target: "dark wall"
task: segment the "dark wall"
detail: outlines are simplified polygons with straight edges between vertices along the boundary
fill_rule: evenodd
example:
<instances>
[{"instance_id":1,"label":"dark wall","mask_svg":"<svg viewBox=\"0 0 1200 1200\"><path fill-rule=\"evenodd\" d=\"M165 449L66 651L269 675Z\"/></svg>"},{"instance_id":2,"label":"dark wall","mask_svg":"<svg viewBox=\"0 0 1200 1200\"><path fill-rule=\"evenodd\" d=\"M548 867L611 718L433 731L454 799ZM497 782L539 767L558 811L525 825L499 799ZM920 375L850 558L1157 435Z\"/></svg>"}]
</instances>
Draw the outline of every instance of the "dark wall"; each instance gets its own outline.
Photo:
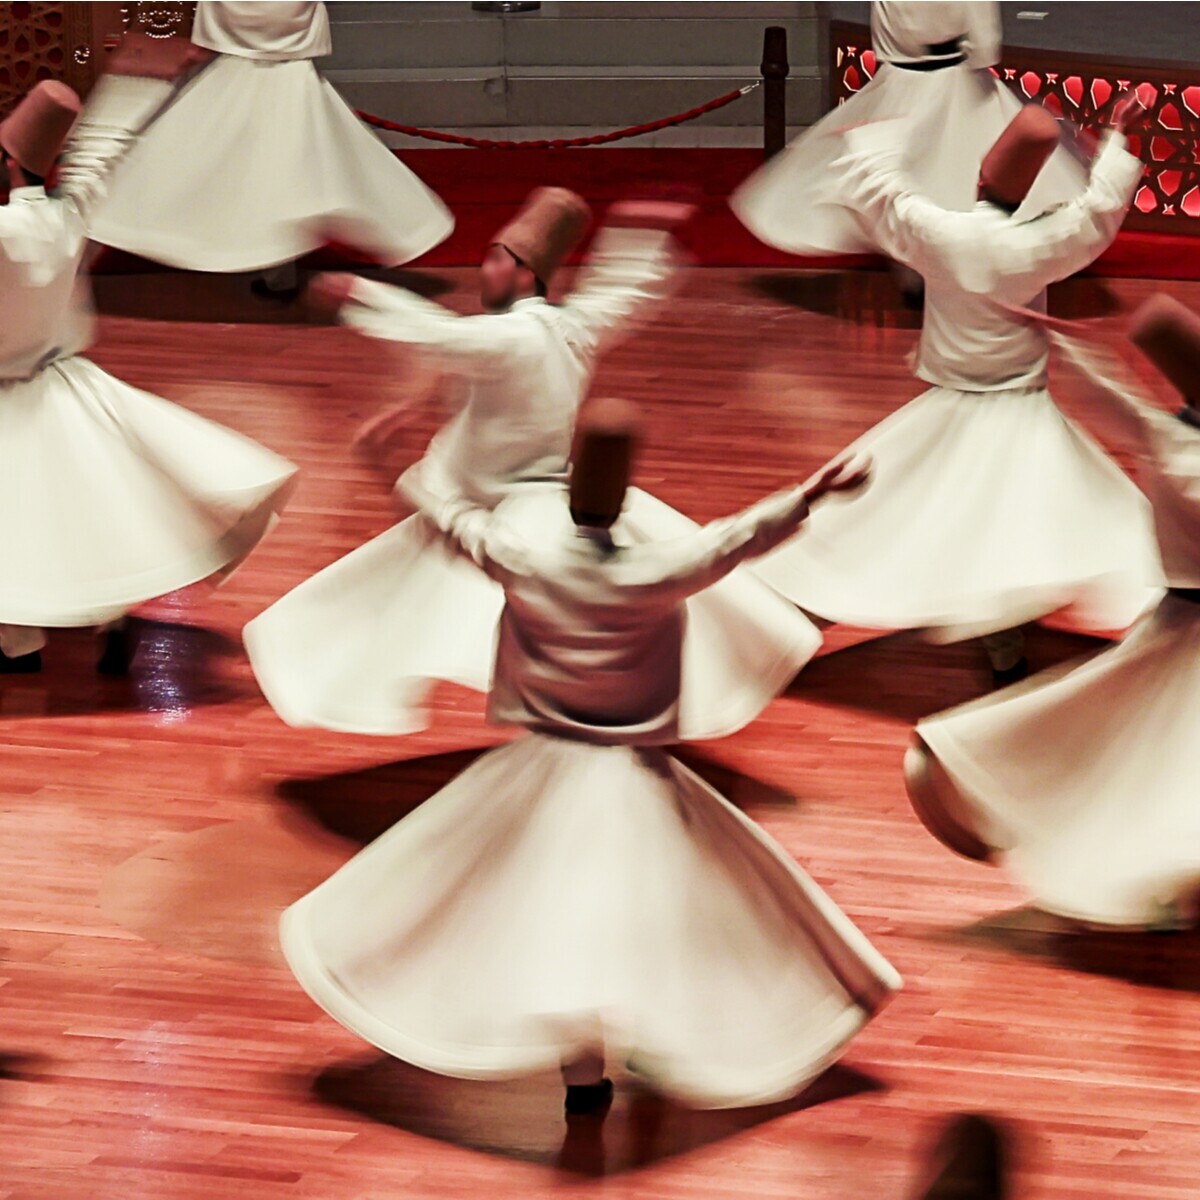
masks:
<instances>
[{"instance_id":1,"label":"dark wall","mask_svg":"<svg viewBox=\"0 0 1200 1200\"><path fill-rule=\"evenodd\" d=\"M1163 3L1152 0L1118 0L1111 2L1048 0L1025 0L1019 3L1001 3L1005 43L1016 46L1068 51L1105 58L1134 60L1141 59L1186 63L1200 67L1200 2ZM833 17L865 24L869 21L870 3L837 1L820 5ZM1036 20L1020 18L1019 13L1044 13L1046 17Z\"/></svg>"}]
</instances>

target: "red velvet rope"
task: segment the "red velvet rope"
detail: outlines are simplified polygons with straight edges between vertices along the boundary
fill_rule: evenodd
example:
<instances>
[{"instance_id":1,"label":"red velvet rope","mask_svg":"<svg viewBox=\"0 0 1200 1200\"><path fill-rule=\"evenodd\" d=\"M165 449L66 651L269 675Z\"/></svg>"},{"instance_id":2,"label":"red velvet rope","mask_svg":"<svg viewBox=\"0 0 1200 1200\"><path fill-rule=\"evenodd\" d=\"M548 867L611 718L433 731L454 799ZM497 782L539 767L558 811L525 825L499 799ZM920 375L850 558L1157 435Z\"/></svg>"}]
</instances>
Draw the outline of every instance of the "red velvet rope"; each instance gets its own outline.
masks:
<instances>
[{"instance_id":1,"label":"red velvet rope","mask_svg":"<svg viewBox=\"0 0 1200 1200\"><path fill-rule=\"evenodd\" d=\"M759 84L755 82L707 102L686 112L647 123L599 135L566 139L550 139L519 141L507 141L473 138L406 125L360 111L356 115L367 124L377 128L435 141L483 149L558 149L599 145L637 136L687 122L725 106L754 90Z\"/></svg>"}]
</instances>

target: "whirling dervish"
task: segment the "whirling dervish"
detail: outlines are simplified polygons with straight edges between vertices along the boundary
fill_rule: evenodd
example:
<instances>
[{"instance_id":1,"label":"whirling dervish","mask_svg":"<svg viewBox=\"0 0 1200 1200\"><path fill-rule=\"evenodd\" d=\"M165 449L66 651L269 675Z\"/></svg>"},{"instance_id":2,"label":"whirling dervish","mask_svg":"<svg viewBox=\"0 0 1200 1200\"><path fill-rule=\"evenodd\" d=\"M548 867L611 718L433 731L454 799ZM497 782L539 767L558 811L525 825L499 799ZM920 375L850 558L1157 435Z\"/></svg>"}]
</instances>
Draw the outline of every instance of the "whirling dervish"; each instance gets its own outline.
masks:
<instances>
[{"instance_id":1,"label":"whirling dervish","mask_svg":"<svg viewBox=\"0 0 1200 1200\"><path fill-rule=\"evenodd\" d=\"M847 205L840 189L841 168L833 165L847 153L847 137L854 128L866 122L902 119L906 124L894 126L900 168L914 191L948 211L970 211L976 204L980 163L989 149L1021 108L1020 100L988 69L1000 59L1000 7L992 0L945 2L876 0L871 11L872 44L879 65L873 78L856 95L825 116L744 182L730 200L737 217L763 242L797 255L888 251ZM1058 147L1018 207L1018 219L1027 219L1076 196L1086 184L1086 172L1065 147Z\"/></svg>"},{"instance_id":2,"label":"whirling dervish","mask_svg":"<svg viewBox=\"0 0 1200 1200\"><path fill-rule=\"evenodd\" d=\"M81 114L78 96L61 82L39 83L0 128L0 144L12 190L0 213L0 456L0 561L0 673L40 671L46 627L99 626L107 628L99 670L116 675L127 670L134 647L121 621L134 605L207 578L229 573L268 531L292 489L296 467L252 441L112 377L81 355L94 334L84 261L88 220L119 160L136 144L138 133L172 96L174 78L185 66L186 43L165 45L138 34L126 38ZM58 188L49 194L44 181L58 163Z\"/></svg>"},{"instance_id":3,"label":"whirling dervish","mask_svg":"<svg viewBox=\"0 0 1200 1200\"><path fill-rule=\"evenodd\" d=\"M1086 660L1042 673L1011 690L921 721L905 764L910 796L923 822L947 847L970 858L1001 862L1041 907L1085 923L1175 930L1200 919L1200 808L1197 804L1196 737L1200 722L1200 370L1200 317L1161 294L1145 303L1132 321L1131 338L1180 392L1184 405L1172 413L1141 397L1125 373L1081 345L1064 340L1065 349L1093 383L1091 406L1121 428L1138 455L1139 475L1152 507L1170 591L1122 641Z\"/></svg>"},{"instance_id":4,"label":"whirling dervish","mask_svg":"<svg viewBox=\"0 0 1200 1200\"><path fill-rule=\"evenodd\" d=\"M562 1068L569 1115L604 1111L613 1093L605 1066L623 1063L654 1086L702 1108L750 1105L790 1096L824 1069L901 984L897 973L825 894L765 833L662 748L679 739L685 600L799 529L812 506L835 492L857 492L868 475L866 462L837 462L805 484L668 542L619 547L611 535L625 500L638 434L637 410L621 401L595 401L585 408L568 488L546 484L560 520L531 541L506 519L506 503L493 513L467 498L428 493L423 500L428 520L503 588L505 599L489 706L491 720L528 731L489 753L285 912L280 930L287 960L306 991L334 1018L384 1051L436 1073L490 1080Z\"/></svg>"},{"instance_id":5,"label":"whirling dervish","mask_svg":"<svg viewBox=\"0 0 1200 1200\"><path fill-rule=\"evenodd\" d=\"M671 230L692 211L671 202L624 202L613 206L573 289L560 305L547 302L553 274L584 233L589 209L579 197L562 189L538 189L517 216L495 235L480 269L483 314L463 317L401 289L348 276L316 280L316 289L336 318L362 334L415 346L460 387L459 410L397 486L409 499L417 488L491 507L531 482L564 478L576 413L600 356L633 322L666 298L676 276L676 249ZM487 692L503 592L417 513L297 586L248 625L243 634L255 673L271 705L290 724L373 734L402 734L425 728L427 695L439 679ZM811 622L744 569L689 603L680 733L690 739L725 736L752 720L818 651L822 638ZM671 539L694 531L694 523L644 492L635 491L616 536L626 541Z\"/></svg>"},{"instance_id":6,"label":"whirling dervish","mask_svg":"<svg viewBox=\"0 0 1200 1200\"><path fill-rule=\"evenodd\" d=\"M183 269L220 273L286 267L271 278L275 291L293 291L296 279L288 264L330 241L348 244L387 266L409 262L445 239L454 226L447 207L358 119L312 62L332 51L326 5L308 0L198 0L191 40L216 57L188 84L114 178L110 195L89 220L93 240Z\"/></svg>"},{"instance_id":7,"label":"whirling dervish","mask_svg":"<svg viewBox=\"0 0 1200 1200\"><path fill-rule=\"evenodd\" d=\"M817 514L806 534L757 564L757 574L805 610L832 621L880 629L922 629L935 641L984 636L997 682L1010 682L1026 670L1020 625L1049 615L1080 630L1107 634L1127 628L1155 598L1162 579L1149 506L1130 478L1057 408L1047 388L1049 348L1045 332L1017 309L1045 311L1046 287L1088 265L1116 237L1142 172L1142 163L1125 149L1125 128L1144 112L1132 94L1119 105L1082 194L1048 214L1027 221L1019 216L1023 201L1059 145L1058 123L1036 105L1022 109L983 159L975 210L951 213L921 196L901 169L906 136L891 121L862 126L849 140L850 153L837 164L842 196L874 241L925 279L925 315L914 373L930 388L859 438L851 448L872 454L877 464L875 487L852 514L833 504Z\"/></svg>"}]
</instances>

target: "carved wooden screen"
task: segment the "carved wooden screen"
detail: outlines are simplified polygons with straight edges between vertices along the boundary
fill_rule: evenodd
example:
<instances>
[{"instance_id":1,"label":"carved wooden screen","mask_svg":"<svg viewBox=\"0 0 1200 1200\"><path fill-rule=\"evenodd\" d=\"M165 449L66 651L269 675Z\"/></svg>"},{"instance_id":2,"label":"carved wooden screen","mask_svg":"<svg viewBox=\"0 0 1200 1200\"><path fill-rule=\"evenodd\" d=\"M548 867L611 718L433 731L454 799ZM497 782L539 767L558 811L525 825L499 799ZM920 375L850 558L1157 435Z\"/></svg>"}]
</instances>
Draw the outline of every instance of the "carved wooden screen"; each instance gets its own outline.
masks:
<instances>
[{"instance_id":1,"label":"carved wooden screen","mask_svg":"<svg viewBox=\"0 0 1200 1200\"><path fill-rule=\"evenodd\" d=\"M61 79L85 95L101 68L105 51L111 48L126 29L136 28L156 37L188 36L191 26L195 4L152 0L148 3L46 3L35 0L18 0L0 4L0 118L4 117L33 84L42 79Z\"/></svg>"},{"instance_id":2,"label":"carved wooden screen","mask_svg":"<svg viewBox=\"0 0 1200 1200\"><path fill-rule=\"evenodd\" d=\"M21 97L38 81L44 79L60 79L84 90L90 80L91 22L87 4L24 2L0 3L0 117L6 115Z\"/></svg>"}]
</instances>

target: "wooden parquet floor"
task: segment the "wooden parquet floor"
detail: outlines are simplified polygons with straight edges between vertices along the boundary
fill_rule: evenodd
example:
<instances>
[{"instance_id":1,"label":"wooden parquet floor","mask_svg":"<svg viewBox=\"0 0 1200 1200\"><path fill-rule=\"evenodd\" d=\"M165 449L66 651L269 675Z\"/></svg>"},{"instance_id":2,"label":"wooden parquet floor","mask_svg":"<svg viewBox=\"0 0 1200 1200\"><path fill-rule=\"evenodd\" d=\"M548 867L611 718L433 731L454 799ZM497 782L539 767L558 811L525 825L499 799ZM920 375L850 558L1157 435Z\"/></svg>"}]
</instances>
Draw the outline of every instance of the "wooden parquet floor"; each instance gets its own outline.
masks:
<instances>
[{"instance_id":1,"label":"wooden parquet floor","mask_svg":"<svg viewBox=\"0 0 1200 1200\"><path fill-rule=\"evenodd\" d=\"M93 358L111 372L257 438L302 465L303 479L284 521L225 589L172 595L142 612L142 646L131 681L97 679L90 633L55 635L41 677L0 679L0 1200L521 1198L890 1200L908 1195L915 1158L947 1111L980 1107L1012 1117L1023 1137L1019 1197L1190 1200L1200 1193L1200 939L1077 932L1028 908L1001 872L952 858L921 829L908 808L899 767L912 722L984 687L979 651L833 629L825 652L755 726L732 739L689 749L686 758L791 851L902 972L907 987L810 1092L767 1110L694 1114L625 1084L602 1132L566 1132L557 1077L492 1086L441 1079L381 1057L318 1011L283 966L273 939L277 912L499 739L482 722L482 698L446 687L431 731L406 740L377 740L287 729L261 700L239 645L240 626L285 590L387 526L394 517L384 474L356 456L351 437L363 419L419 388L429 395L399 454L413 460L441 418L434 385L403 353L250 301L241 280L159 275L99 279L103 316ZM801 475L919 391L904 363L917 332L885 275L694 270L680 299L604 362L595 389L640 400L651 417L641 484L696 518L713 518ZM1087 280L1061 287L1055 309L1095 319L1100 335L1119 340L1120 319L1153 285ZM457 308L473 306L470 271L407 277ZM1030 637L1036 666L1050 665L1095 643L1041 629ZM1055 389L1070 413L1087 414L1079 382L1059 370ZM1200 307L1200 284L1171 284L1172 292Z\"/></svg>"}]
</instances>

